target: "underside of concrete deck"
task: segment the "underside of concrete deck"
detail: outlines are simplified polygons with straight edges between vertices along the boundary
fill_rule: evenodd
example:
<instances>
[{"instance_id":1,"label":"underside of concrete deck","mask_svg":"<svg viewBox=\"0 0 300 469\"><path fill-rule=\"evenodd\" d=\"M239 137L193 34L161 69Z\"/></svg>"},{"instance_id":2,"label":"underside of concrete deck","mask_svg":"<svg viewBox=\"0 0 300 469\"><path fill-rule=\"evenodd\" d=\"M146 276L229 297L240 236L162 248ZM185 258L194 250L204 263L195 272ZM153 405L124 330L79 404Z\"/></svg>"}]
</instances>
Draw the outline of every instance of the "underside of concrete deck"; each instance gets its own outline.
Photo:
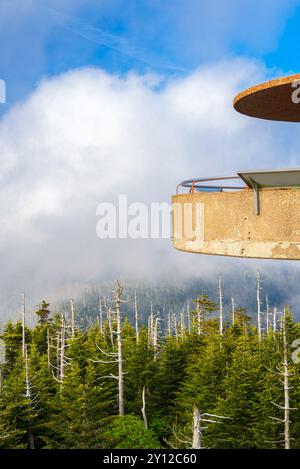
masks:
<instances>
[{"instance_id":1,"label":"underside of concrete deck","mask_svg":"<svg viewBox=\"0 0 300 469\"><path fill-rule=\"evenodd\" d=\"M248 189L232 192L198 192L172 196L173 240L174 247L180 250L197 253L255 258L290 259L300 259L300 188L269 188L260 190L260 214L256 214L253 201L253 191Z\"/></svg>"}]
</instances>

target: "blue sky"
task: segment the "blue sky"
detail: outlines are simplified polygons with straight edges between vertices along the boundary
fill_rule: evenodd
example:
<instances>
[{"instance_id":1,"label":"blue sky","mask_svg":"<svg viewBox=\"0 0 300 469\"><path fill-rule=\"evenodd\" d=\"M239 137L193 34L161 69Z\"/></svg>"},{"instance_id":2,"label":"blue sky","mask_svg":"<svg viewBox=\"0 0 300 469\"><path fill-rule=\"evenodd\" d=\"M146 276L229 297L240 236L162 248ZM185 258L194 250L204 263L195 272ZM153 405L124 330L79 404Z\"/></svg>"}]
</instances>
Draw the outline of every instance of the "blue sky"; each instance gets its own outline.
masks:
<instances>
[{"instance_id":1,"label":"blue sky","mask_svg":"<svg viewBox=\"0 0 300 469\"><path fill-rule=\"evenodd\" d=\"M200 65L238 56L244 56L263 61L267 67L281 69L284 73L299 71L300 55L299 40L300 0L230 0L224 1L214 0L79 0L0 0L0 45L1 49L0 76L7 84L7 106L1 108L2 112L8 109L10 105L28 95L43 78L75 68L94 65L115 73L122 73L132 70L139 72L152 71L168 76L189 73Z\"/></svg>"}]
</instances>

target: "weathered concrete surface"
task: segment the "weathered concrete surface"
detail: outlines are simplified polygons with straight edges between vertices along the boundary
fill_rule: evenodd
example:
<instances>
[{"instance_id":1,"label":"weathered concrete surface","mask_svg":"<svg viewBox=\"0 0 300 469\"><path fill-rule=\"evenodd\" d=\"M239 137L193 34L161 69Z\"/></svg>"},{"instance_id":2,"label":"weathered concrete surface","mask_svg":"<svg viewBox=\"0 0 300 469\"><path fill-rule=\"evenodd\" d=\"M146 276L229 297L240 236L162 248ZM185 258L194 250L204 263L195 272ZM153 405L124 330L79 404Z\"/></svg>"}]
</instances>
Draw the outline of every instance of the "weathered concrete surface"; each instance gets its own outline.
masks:
<instances>
[{"instance_id":1,"label":"weathered concrete surface","mask_svg":"<svg viewBox=\"0 0 300 469\"><path fill-rule=\"evenodd\" d=\"M248 189L235 192L202 192L191 194L181 194L172 197L173 229L173 244L176 249L190 252L219 255L246 257L282 259L300 259L300 188L290 188L286 189L265 189L260 191L260 215L256 215L253 202L253 191Z\"/></svg>"}]
</instances>

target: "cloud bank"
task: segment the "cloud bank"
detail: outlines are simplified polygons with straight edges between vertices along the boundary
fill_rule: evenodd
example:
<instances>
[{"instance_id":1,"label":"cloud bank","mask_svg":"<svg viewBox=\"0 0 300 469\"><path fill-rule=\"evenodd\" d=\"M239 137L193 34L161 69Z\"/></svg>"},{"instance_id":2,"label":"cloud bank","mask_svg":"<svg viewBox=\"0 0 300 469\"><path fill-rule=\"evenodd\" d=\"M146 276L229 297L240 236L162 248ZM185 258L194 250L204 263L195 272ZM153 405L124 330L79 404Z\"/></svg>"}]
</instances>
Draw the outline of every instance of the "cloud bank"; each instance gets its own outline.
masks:
<instances>
[{"instance_id":1,"label":"cloud bank","mask_svg":"<svg viewBox=\"0 0 300 469\"><path fill-rule=\"evenodd\" d=\"M245 266L260 266L260 262L225 259L184 254L173 250L170 240L101 240L96 237L96 207L101 202L116 202L119 194L127 194L130 202L168 202L179 181L196 176L232 174L241 169L298 166L299 143L297 126L256 121L237 114L232 108L232 99L236 92L246 86L263 80L268 74L262 65L248 60L238 59L203 67L186 77L165 80L160 76L130 74L126 76L111 75L95 67L75 70L44 81L25 101L14 106L0 121L0 205L1 215L0 248L1 267L0 312L9 309L23 288L34 298L61 292L69 285L101 279L112 279L118 276L151 277L177 275L207 275L217 267L241 269ZM278 269L283 263L272 262L272 269Z\"/></svg>"}]
</instances>

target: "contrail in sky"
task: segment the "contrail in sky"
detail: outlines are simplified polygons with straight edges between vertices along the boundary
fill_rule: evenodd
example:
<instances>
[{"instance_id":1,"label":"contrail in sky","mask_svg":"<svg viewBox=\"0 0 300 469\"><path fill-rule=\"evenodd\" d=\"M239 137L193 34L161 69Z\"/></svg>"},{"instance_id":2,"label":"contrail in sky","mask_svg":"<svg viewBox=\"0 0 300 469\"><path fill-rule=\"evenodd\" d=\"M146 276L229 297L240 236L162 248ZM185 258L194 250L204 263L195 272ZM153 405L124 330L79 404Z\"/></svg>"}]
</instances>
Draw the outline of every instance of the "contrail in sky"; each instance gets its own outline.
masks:
<instances>
[{"instance_id":1,"label":"contrail in sky","mask_svg":"<svg viewBox=\"0 0 300 469\"><path fill-rule=\"evenodd\" d=\"M147 51L134 45L124 37L122 37L90 24L79 20L73 15L62 13L53 8L37 6L41 10L47 10L53 15L66 21L66 24L61 24L62 27L83 38L100 46L106 47L118 53L126 56L150 66L154 68L167 70L184 73L188 72L188 69L168 62L158 62L149 58Z\"/></svg>"}]
</instances>

